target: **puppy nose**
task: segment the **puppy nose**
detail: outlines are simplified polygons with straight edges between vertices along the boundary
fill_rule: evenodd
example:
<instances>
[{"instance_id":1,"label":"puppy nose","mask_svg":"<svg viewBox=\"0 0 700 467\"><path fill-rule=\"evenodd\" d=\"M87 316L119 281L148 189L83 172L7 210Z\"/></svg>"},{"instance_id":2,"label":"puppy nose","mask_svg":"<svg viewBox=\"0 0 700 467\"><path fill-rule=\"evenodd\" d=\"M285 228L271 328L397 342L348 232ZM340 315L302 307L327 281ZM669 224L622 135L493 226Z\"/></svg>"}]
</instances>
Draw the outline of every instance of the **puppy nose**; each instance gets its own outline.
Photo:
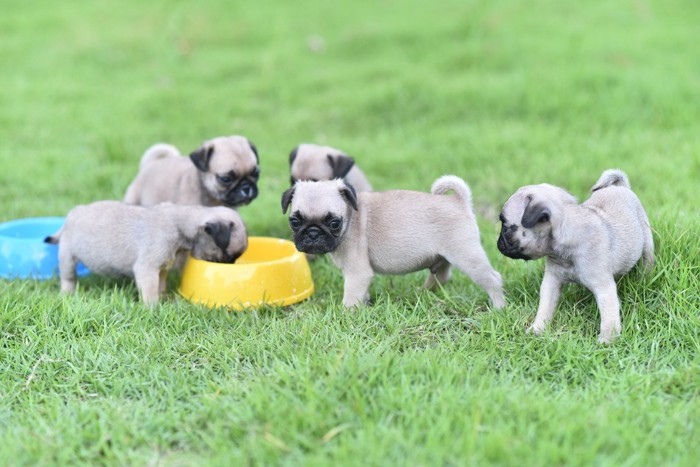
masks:
<instances>
[{"instance_id":1,"label":"puppy nose","mask_svg":"<svg viewBox=\"0 0 700 467\"><path fill-rule=\"evenodd\" d=\"M306 232L308 237L314 240L318 238L321 234L321 230L317 227L313 226L308 228Z\"/></svg>"},{"instance_id":2,"label":"puppy nose","mask_svg":"<svg viewBox=\"0 0 700 467\"><path fill-rule=\"evenodd\" d=\"M243 183L239 189L239 191L240 195L246 198L250 198L254 197L255 193L255 189L252 185L248 183Z\"/></svg>"}]
</instances>

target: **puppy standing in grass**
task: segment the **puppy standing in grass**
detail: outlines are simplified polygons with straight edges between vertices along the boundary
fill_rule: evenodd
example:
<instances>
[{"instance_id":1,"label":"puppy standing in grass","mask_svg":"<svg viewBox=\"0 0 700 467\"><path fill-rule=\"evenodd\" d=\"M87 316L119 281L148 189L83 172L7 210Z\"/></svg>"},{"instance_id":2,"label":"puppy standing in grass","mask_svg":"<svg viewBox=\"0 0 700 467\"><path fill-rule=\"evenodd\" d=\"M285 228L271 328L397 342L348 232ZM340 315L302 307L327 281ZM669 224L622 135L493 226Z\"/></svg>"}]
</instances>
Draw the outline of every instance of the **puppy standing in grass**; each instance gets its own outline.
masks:
<instances>
[{"instance_id":1,"label":"puppy standing in grass","mask_svg":"<svg viewBox=\"0 0 700 467\"><path fill-rule=\"evenodd\" d=\"M124 199L126 203L147 206L165 202L171 202L178 204L212 206L222 205L235 208L248 204L258 196L259 160L256 147L247 139L241 136L217 137L204 143L187 157L182 157L175 146L160 143L149 148L142 157L138 174L128 188Z\"/></svg>"},{"instance_id":2,"label":"puppy standing in grass","mask_svg":"<svg viewBox=\"0 0 700 467\"><path fill-rule=\"evenodd\" d=\"M64 225L57 233L44 239L48 243L59 245L59 263L62 293L72 293L76 286L76 267L78 262L82 262L94 273L102 275L134 277L143 301L149 304L157 303L160 295L165 291L167 272L174 262L178 253L190 251L193 256L207 261L233 263L247 247L246 227L236 210L224 207L181 206L166 202L152 207L133 206L117 201L99 201L91 204L78 206L69 212Z\"/></svg>"},{"instance_id":3,"label":"puppy standing in grass","mask_svg":"<svg viewBox=\"0 0 700 467\"><path fill-rule=\"evenodd\" d=\"M313 144L301 144L291 151L289 158L290 168L290 181L292 186L298 181L319 181L332 180L338 178L343 180L354 188L356 192L372 191L372 187L364 174L355 163L354 159L341 151L332 147Z\"/></svg>"},{"instance_id":4,"label":"puppy standing in grass","mask_svg":"<svg viewBox=\"0 0 700 467\"><path fill-rule=\"evenodd\" d=\"M621 332L620 308L615 278L628 272L641 258L646 268L651 269L654 263L654 245L649 221L640 201L631 189L628 177L621 170L606 170L592 189L591 197L580 205L572 195L561 188L547 184L525 186L516 191L505 204L501 214L502 230L497 244L500 251L509 258L529 260L546 257L544 277L541 285L539 305L535 319L529 330L539 335L552 318L564 283L577 282L591 290L595 296L601 317L599 343L611 343Z\"/></svg>"},{"instance_id":5,"label":"puppy standing in grass","mask_svg":"<svg viewBox=\"0 0 700 467\"><path fill-rule=\"evenodd\" d=\"M342 270L345 281L343 303L347 308L368 302L370 284L375 273L388 274L400 274L426 269L431 271L423 286L430 288L449 279L451 264L456 266L487 291L494 307L500 308L505 305L501 277L491 266L480 242L480 235L472 207L471 192L464 181L454 176L443 176L432 185L431 194L410 191L364 192L356 194L353 188L341 180L317 182L300 181L282 195L283 214L292 205L289 220L297 249L303 252L317 254L329 253L335 264Z\"/></svg>"}]
</instances>

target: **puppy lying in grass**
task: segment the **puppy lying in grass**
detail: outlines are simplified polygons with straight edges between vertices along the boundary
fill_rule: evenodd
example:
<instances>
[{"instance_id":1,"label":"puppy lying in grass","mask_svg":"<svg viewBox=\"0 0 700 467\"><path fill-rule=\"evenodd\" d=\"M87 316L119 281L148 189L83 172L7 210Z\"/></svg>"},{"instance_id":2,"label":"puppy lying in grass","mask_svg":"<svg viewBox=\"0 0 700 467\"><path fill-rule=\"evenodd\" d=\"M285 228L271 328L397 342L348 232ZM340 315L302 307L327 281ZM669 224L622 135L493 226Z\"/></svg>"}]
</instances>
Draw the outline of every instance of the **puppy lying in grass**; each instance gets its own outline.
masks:
<instances>
[{"instance_id":1,"label":"puppy lying in grass","mask_svg":"<svg viewBox=\"0 0 700 467\"><path fill-rule=\"evenodd\" d=\"M158 302L160 294L165 291L167 273L175 261L178 254L189 252L195 257L206 261L232 263L243 253L247 246L246 228L240 216L235 210L225 207L188 206L165 203L149 207L136 206L117 201L100 201L87 205L77 206L68 213L64 226L56 233L46 238L45 243L58 244L61 287L62 293L72 293L76 286L76 265L81 261L91 272L101 275L134 277L144 303L153 304Z\"/></svg>"}]
</instances>

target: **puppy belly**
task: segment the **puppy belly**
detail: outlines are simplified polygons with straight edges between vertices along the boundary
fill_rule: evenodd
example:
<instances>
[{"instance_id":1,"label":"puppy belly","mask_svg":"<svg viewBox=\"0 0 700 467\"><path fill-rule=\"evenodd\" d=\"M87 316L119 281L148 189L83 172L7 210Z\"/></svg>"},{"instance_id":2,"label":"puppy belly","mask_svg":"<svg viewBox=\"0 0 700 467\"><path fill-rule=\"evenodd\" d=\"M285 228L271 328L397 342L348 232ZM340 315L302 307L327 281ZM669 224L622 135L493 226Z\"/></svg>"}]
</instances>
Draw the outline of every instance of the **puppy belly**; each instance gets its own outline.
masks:
<instances>
[{"instance_id":1,"label":"puppy belly","mask_svg":"<svg viewBox=\"0 0 700 467\"><path fill-rule=\"evenodd\" d=\"M375 272L381 274L403 274L428 269L439 261L440 257L436 255L426 256L413 256L407 255L405 251L403 254L389 255L381 255L370 259L370 264Z\"/></svg>"}]
</instances>

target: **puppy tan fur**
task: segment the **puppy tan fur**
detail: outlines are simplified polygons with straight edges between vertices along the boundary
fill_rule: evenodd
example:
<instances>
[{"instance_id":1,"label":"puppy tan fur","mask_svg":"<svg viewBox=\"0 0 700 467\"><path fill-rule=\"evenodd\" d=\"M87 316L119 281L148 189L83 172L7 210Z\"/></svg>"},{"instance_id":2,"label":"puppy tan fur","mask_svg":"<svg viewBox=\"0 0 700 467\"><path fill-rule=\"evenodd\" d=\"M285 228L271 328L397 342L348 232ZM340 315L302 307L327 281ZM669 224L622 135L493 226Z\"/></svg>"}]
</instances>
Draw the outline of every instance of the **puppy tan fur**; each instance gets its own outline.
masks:
<instances>
[{"instance_id":1,"label":"puppy tan fur","mask_svg":"<svg viewBox=\"0 0 700 467\"><path fill-rule=\"evenodd\" d=\"M569 193L558 187L547 184L525 186L516 191L505 204L501 213L502 229L497 248L505 255L515 259L537 259L545 256L545 270L540 292L540 302L535 319L528 331L540 335L551 320L560 297L562 285L569 282L577 282L591 290L595 296L601 317L599 343L611 343L621 332L620 306L614 277L626 274L641 258L648 270L654 265L654 246L650 224L642 204L632 190L626 174L619 170L606 170L592 188L590 198L581 204Z\"/></svg>"},{"instance_id":2,"label":"puppy tan fur","mask_svg":"<svg viewBox=\"0 0 700 467\"><path fill-rule=\"evenodd\" d=\"M298 181L324 181L339 178L343 180L354 188L356 192L372 191L372 187L364 174L355 163L354 159L343 152L332 147L313 144L301 144L291 151L289 158L290 166L290 179L292 186Z\"/></svg>"},{"instance_id":3,"label":"puppy tan fur","mask_svg":"<svg viewBox=\"0 0 700 467\"><path fill-rule=\"evenodd\" d=\"M257 183L259 176L259 161L256 147L248 140L241 136L217 137L204 143L187 157L181 156L179 151L172 145L159 143L149 148L142 157L138 174L128 188L124 199L127 203L147 206L165 202L172 202L176 204L213 206L222 205L236 208L250 203L258 194Z\"/></svg>"},{"instance_id":4,"label":"puppy tan fur","mask_svg":"<svg viewBox=\"0 0 700 467\"><path fill-rule=\"evenodd\" d=\"M432 187L432 194L409 191L363 192L358 194L342 180L315 182L298 182L283 194L282 201L283 213L291 205L289 222L294 234L294 242L300 251L316 254L329 253L337 266L342 270L345 282L343 300L344 306L351 307L368 301L370 285L374 274L400 274L426 269L431 271L424 285L429 288L447 281L450 275L450 266L454 265L487 291L494 307L500 308L505 305L501 277L491 266L480 242L480 235L472 207L470 190L464 181L454 176L446 176L437 180Z\"/></svg>"},{"instance_id":5,"label":"puppy tan fur","mask_svg":"<svg viewBox=\"0 0 700 467\"><path fill-rule=\"evenodd\" d=\"M167 272L175 260L178 253L190 251L194 257L208 261L233 263L247 247L246 227L236 210L224 207L183 206L165 203L150 207L133 206L119 201L100 201L91 204L78 206L70 211L62 228L55 234L46 238L45 242L59 245L59 263L62 293L71 293L76 289L76 264L81 261L94 273L101 275L134 277L143 301L150 304L158 302L159 296L165 289Z\"/></svg>"}]
</instances>

